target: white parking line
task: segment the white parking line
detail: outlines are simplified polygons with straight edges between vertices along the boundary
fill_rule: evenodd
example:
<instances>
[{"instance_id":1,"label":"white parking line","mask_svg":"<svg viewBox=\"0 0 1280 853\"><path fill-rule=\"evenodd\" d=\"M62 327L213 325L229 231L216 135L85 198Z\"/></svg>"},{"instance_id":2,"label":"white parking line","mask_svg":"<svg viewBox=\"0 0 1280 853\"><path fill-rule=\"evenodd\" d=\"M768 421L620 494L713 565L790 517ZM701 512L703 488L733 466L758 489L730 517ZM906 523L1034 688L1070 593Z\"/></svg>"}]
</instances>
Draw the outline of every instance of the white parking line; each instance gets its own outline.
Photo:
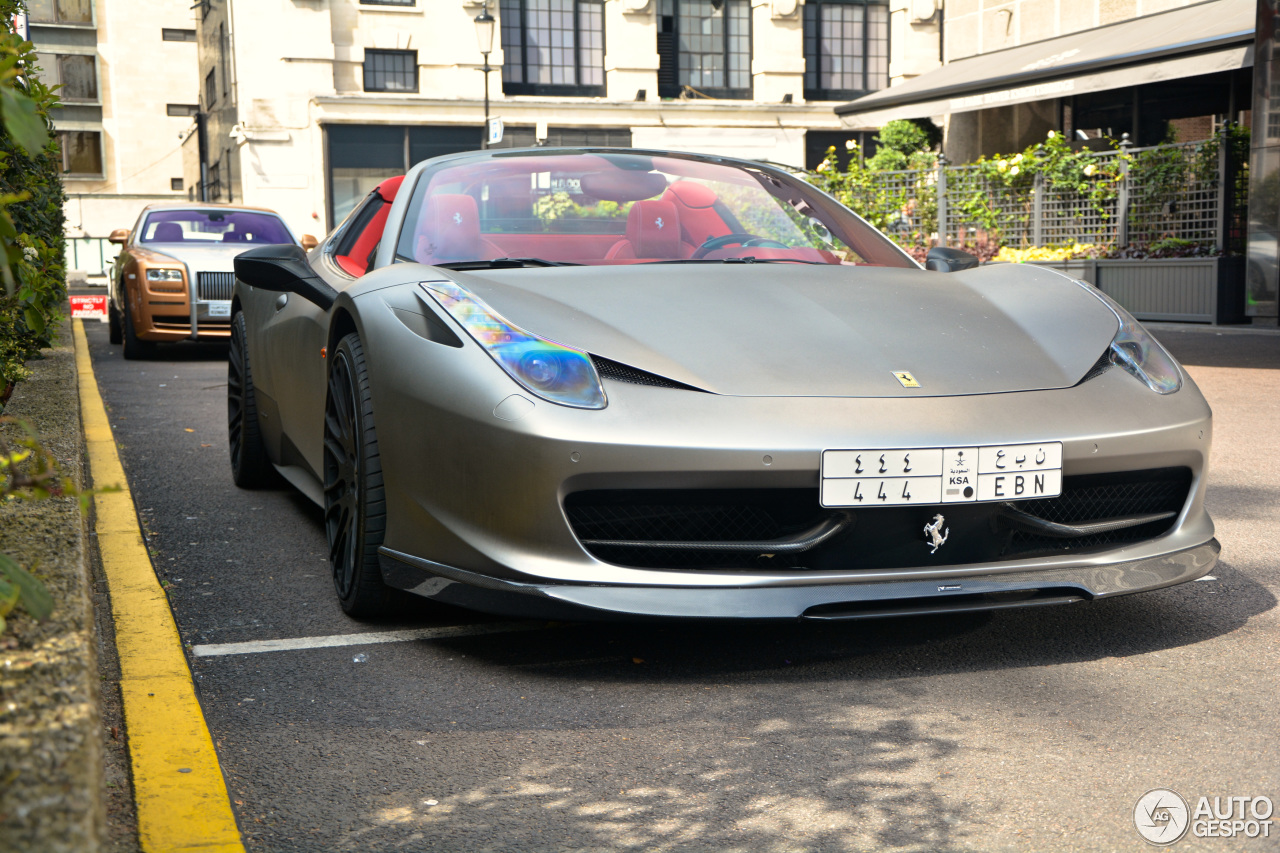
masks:
<instances>
[{"instance_id":1,"label":"white parking line","mask_svg":"<svg viewBox=\"0 0 1280 853\"><path fill-rule=\"evenodd\" d=\"M548 626L545 622L520 622L516 623L499 623L399 630L393 631L307 637L215 644L203 644L192 647L193 657L207 657L360 645L365 645L449 638L510 632L539 630Z\"/></svg>"}]
</instances>

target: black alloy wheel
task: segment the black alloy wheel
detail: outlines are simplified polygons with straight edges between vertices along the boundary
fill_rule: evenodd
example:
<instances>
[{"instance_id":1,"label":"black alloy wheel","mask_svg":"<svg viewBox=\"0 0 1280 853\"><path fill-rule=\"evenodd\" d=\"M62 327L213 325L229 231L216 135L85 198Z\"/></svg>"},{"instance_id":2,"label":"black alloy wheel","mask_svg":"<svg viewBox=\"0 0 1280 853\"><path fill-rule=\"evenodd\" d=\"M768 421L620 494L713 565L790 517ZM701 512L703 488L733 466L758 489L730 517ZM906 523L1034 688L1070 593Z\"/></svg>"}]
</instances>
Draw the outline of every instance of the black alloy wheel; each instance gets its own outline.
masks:
<instances>
[{"instance_id":1,"label":"black alloy wheel","mask_svg":"<svg viewBox=\"0 0 1280 853\"><path fill-rule=\"evenodd\" d=\"M344 337L332 351L324 423L324 469L323 474L324 520L335 589L344 612L356 618L372 617L385 611L391 590L383 583L377 552L383 541L386 521L383 476L374 423L369 378L359 335L352 333Z\"/></svg>"},{"instance_id":2,"label":"black alloy wheel","mask_svg":"<svg viewBox=\"0 0 1280 853\"><path fill-rule=\"evenodd\" d=\"M143 340L137 337L129 304L127 293L123 303L122 331L123 347L123 357L127 360L143 359L153 357L155 350L155 343Z\"/></svg>"},{"instance_id":3,"label":"black alloy wheel","mask_svg":"<svg viewBox=\"0 0 1280 853\"><path fill-rule=\"evenodd\" d=\"M277 477L267 454L258 419L256 398L248 352L246 324L243 312L237 312L232 320L228 362L227 401L229 449L234 483L241 488L258 488L274 483Z\"/></svg>"}]
</instances>

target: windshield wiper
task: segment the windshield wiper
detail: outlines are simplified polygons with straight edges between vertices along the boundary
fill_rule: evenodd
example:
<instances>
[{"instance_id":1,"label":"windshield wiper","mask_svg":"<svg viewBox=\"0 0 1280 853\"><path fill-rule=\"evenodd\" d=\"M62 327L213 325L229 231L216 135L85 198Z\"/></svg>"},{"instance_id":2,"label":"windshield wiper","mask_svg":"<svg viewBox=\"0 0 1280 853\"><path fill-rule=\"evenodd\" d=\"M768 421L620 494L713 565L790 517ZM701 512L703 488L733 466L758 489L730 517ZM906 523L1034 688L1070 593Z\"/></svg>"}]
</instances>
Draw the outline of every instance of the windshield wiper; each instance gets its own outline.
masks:
<instances>
[{"instance_id":1,"label":"windshield wiper","mask_svg":"<svg viewBox=\"0 0 1280 853\"><path fill-rule=\"evenodd\" d=\"M533 257L504 257L486 260L471 260L440 263L432 265L442 268L453 270L497 269L520 268L527 266L554 267L565 266L578 266L582 264L572 262L554 261Z\"/></svg>"}]
</instances>

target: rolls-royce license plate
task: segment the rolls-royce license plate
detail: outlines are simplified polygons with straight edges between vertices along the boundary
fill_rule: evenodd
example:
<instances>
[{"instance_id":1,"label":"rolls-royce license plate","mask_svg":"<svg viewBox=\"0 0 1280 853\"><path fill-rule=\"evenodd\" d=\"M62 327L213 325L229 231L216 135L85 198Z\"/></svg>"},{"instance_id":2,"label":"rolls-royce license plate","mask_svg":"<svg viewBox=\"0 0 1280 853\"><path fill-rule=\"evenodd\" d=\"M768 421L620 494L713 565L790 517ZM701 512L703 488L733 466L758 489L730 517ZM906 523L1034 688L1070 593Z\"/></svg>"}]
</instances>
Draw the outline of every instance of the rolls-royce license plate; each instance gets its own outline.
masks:
<instances>
[{"instance_id":1,"label":"rolls-royce license plate","mask_svg":"<svg viewBox=\"0 0 1280 853\"><path fill-rule=\"evenodd\" d=\"M918 448L830 449L823 451L821 463L821 504L826 507L856 507L1026 500L1059 496L1062 488L1062 442L944 448Z\"/></svg>"}]
</instances>

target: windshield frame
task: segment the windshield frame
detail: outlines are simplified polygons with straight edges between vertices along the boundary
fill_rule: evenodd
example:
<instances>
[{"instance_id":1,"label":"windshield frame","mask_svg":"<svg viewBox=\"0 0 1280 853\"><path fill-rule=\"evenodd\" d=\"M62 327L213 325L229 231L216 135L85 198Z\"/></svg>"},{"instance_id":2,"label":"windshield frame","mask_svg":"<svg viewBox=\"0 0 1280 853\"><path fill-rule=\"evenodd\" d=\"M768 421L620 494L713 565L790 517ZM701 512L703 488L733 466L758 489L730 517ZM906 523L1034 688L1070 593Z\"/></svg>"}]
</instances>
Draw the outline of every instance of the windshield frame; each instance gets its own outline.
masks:
<instances>
[{"instance_id":1,"label":"windshield frame","mask_svg":"<svg viewBox=\"0 0 1280 853\"><path fill-rule=\"evenodd\" d=\"M784 198L800 196L808 203L826 226L837 223L839 229L827 229L867 264L921 270L921 265L891 239L828 193L774 165L758 161L686 152L629 148L550 148L503 149L495 151L475 151L432 158L413 167L405 179L412 189L399 192L388 226L395 225L396 240L383 242L375 267L395 263L424 263L413 256L414 233L424 209L427 191L433 179L445 170L510 158L562 158L578 155L595 155L607 158L630 157L688 161L727 167L743 172L782 205L791 203Z\"/></svg>"}]
</instances>

